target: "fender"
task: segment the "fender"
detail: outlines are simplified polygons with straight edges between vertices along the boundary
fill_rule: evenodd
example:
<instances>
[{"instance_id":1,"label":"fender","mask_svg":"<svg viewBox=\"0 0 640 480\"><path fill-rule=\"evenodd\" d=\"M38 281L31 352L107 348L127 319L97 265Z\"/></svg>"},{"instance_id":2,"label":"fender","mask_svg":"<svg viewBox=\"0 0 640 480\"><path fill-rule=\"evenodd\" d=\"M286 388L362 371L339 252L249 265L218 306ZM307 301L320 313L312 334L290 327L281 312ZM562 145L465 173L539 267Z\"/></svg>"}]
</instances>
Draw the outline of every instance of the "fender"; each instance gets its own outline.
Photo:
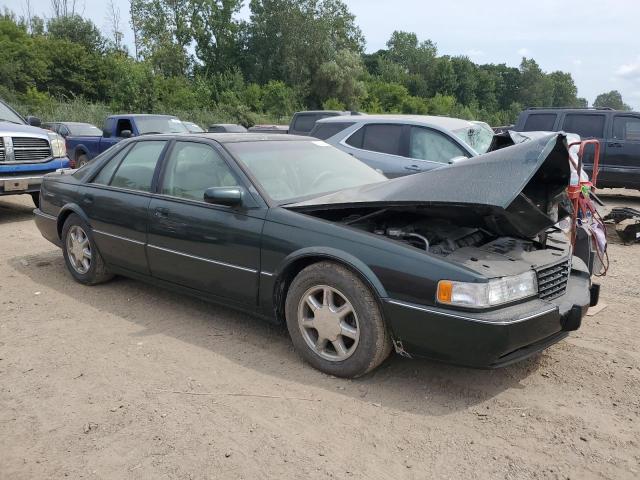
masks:
<instances>
[{"instance_id":1,"label":"fender","mask_svg":"<svg viewBox=\"0 0 640 480\"><path fill-rule=\"evenodd\" d=\"M74 151L74 161L77 161L78 157L82 154L86 155L91 159L89 151L90 151L88 147L87 147L83 144L79 144L81 145L77 145Z\"/></svg>"},{"instance_id":2,"label":"fender","mask_svg":"<svg viewBox=\"0 0 640 480\"><path fill-rule=\"evenodd\" d=\"M388 295L384 287L376 275L366 264L356 257L348 253L341 250L329 247L308 247L293 252L284 258L274 273L277 280L274 285L274 298L277 298L277 292L278 286L284 274L293 263L304 258L321 258L342 263L354 270L374 291L379 298L387 298Z\"/></svg>"},{"instance_id":3,"label":"fender","mask_svg":"<svg viewBox=\"0 0 640 480\"><path fill-rule=\"evenodd\" d=\"M64 205L59 212L57 218L57 226L58 236L61 237L62 231L63 226L66 219L71 213L74 213L81 217L90 227L91 225L88 216L84 212L80 206L75 203L70 203Z\"/></svg>"}]
</instances>

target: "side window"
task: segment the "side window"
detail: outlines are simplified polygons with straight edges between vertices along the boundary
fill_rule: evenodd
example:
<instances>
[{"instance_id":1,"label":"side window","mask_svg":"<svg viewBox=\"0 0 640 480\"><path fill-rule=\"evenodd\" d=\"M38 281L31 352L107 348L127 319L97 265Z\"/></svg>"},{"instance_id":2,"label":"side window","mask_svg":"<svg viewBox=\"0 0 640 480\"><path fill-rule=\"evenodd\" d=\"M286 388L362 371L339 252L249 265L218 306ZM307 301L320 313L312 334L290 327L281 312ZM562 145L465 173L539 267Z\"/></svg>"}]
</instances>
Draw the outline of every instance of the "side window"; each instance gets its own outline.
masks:
<instances>
[{"instance_id":1,"label":"side window","mask_svg":"<svg viewBox=\"0 0 640 480\"><path fill-rule=\"evenodd\" d=\"M346 141L347 144L355 148L362 148L364 136L365 127L362 127L352 134Z\"/></svg>"},{"instance_id":2,"label":"side window","mask_svg":"<svg viewBox=\"0 0 640 480\"><path fill-rule=\"evenodd\" d=\"M452 158L469 155L460 148L460 147L440 133L426 128L416 127L411 127L410 144L410 148L409 157L416 159L433 161L443 163L448 163Z\"/></svg>"},{"instance_id":3,"label":"side window","mask_svg":"<svg viewBox=\"0 0 640 480\"><path fill-rule=\"evenodd\" d=\"M613 130L615 139L629 141L640 141L640 117L622 116L616 116L614 120L614 125Z\"/></svg>"},{"instance_id":4,"label":"side window","mask_svg":"<svg viewBox=\"0 0 640 480\"><path fill-rule=\"evenodd\" d=\"M147 192L151 190L152 181L157 162L167 141L142 141L136 143L128 152L118 167L110 183L111 186Z\"/></svg>"},{"instance_id":5,"label":"side window","mask_svg":"<svg viewBox=\"0 0 640 480\"><path fill-rule=\"evenodd\" d=\"M124 147L108 161L102 168L98 174L94 179L92 183L104 185L109 185L115 171L122 159L131 148Z\"/></svg>"},{"instance_id":6,"label":"side window","mask_svg":"<svg viewBox=\"0 0 640 480\"><path fill-rule=\"evenodd\" d=\"M604 136L605 115L593 114L567 114L564 120L563 126L563 130L568 133L578 134L582 139L593 138L603 138Z\"/></svg>"},{"instance_id":7,"label":"side window","mask_svg":"<svg viewBox=\"0 0 640 480\"><path fill-rule=\"evenodd\" d=\"M177 142L173 148L165 167L161 190L162 194L188 199L202 201L205 190L211 187L218 187L237 186L237 181L226 163L214 148L206 144L191 142Z\"/></svg>"},{"instance_id":8,"label":"side window","mask_svg":"<svg viewBox=\"0 0 640 480\"><path fill-rule=\"evenodd\" d=\"M386 154L401 155L401 144L403 125L383 125L370 124L365 127L363 136L362 149Z\"/></svg>"},{"instance_id":9,"label":"side window","mask_svg":"<svg viewBox=\"0 0 640 480\"><path fill-rule=\"evenodd\" d=\"M118 137L122 137L122 131L124 130L128 130L132 132L133 132L131 121L127 119L119 119L117 122L116 135L114 136Z\"/></svg>"},{"instance_id":10,"label":"side window","mask_svg":"<svg viewBox=\"0 0 640 480\"><path fill-rule=\"evenodd\" d=\"M527 118L523 127L523 131L553 131L557 115L553 113L547 113L543 114L542 113L538 114L530 114Z\"/></svg>"},{"instance_id":11,"label":"side window","mask_svg":"<svg viewBox=\"0 0 640 480\"><path fill-rule=\"evenodd\" d=\"M323 123L317 124L311 132L311 136L321 140L325 140L335 135L353 125L353 123L340 122L342 123Z\"/></svg>"},{"instance_id":12,"label":"side window","mask_svg":"<svg viewBox=\"0 0 640 480\"><path fill-rule=\"evenodd\" d=\"M61 125L58 131L59 134L64 137L65 137L71 134L69 130L66 126L62 125Z\"/></svg>"}]
</instances>

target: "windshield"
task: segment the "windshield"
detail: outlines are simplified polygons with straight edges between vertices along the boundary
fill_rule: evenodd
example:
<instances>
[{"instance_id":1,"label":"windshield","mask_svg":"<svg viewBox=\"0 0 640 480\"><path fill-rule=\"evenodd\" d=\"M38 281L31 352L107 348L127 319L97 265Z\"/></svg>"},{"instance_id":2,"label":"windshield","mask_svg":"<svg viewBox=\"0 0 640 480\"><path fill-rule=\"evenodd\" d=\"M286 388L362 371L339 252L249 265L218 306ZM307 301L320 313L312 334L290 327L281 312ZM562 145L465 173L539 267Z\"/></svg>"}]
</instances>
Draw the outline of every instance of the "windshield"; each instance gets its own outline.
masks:
<instances>
[{"instance_id":1,"label":"windshield","mask_svg":"<svg viewBox=\"0 0 640 480\"><path fill-rule=\"evenodd\" d=\"M90 124L67 124L67 128L68 128L71 135L76 136L102 136L103 133L102 130L95 126Z\"/></svg>"},{"instance_id":2,"label":"windshield","mask_svg":"<svg viewBox=\"0 0 640 480\"><path fill-rule=\"evenodd\" d=\"M0 102L0 121L8 121L14 123L20 124L24 124L24 121L17 114L2 102Z\"/></svg>"},{"instance_id":3,"label":"windshield","mask_svg":"<svg viewBox=\"0 0 640 480\"><path fill-rule=\"evenodd\" d=\"M353 157L321 141L264 141L229 143L224 146L242 163L246 166L269 196L278 203L289 203L293 200L304 197L315 196L347 188L385 181L386 177Z\"/></svg>"},{"instance_id":4,"label":"windshield","mask_svg":"<svg viewBox=\"0 0 640 480\"><path fill-rule=\"evenodd\" d=\"M188 131L192 133L203 133L204 131L201 127L194 123L190 122L183 122Z\"/></svg>"},{"instance_id":5,"label":"windshield","mask_svg":"<svg viewBox=\"0 0 640 480\"><path fill-rule=\"evenodd\" d=\"M172 117L156 117L151 116L147 117L137 117L136 122L139 134L144 135L144 134L161 133L183 133L188 132L187 128L184 125L178 118Z\"/></svg>"},{"instance_id":6,"label":"windshield","mask_svg":"<svg viewBox=\"0 0 640 480\"><path fill-rule=\"evenodd\" d=\"M456 130L452 132L461 140L471 147L480 154L487 153L493 141L494 133L490 126L483 122L475 122L471 126Z\"/></svg>"}]
</instances>

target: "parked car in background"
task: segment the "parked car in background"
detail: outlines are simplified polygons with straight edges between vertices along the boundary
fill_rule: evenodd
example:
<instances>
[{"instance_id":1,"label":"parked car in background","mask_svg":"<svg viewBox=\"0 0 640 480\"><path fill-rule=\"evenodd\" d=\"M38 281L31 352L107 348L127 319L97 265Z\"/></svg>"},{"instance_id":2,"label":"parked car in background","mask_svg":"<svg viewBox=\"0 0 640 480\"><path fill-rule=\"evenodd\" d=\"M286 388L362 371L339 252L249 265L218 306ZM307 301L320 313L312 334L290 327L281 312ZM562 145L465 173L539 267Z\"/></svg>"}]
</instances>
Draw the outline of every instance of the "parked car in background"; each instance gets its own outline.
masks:
<instances>
[{"instance_id":1,"label":"parked car in background","mask_svg":"<svg viewBox=\"0 0 640 480\"><path fill-rule=\"evenodd\" d=\"M187 129L190 133L203 133L205 130L200 127L200 126L193 122L183 121L183 123Z\"/></svg>"},{"instance_id":2,"label":"parked car in background","mask_svg":"<svg viewBox=\"0 0 640 480\"><path fill-rule=\"evenodd\" d=\"M243 126L238 124L213 124L209 126L207 131L210 133L246 133L247 129Z\"/></svg>"},{"instance_id":3,"label":"parked car in background","mask_svg":"<svg viewBox=\"0 0 640 480\"><path fill-rule=\"evenodd\" d=\"M174 116L149 114L126 114L107 117L104 125L102 137L90 136L68 136L65 141L72 167L79 168L95 157L123 139L143 135L163 133L188 133L187 128L181 120Z\"/></svg>"},{"instance_id":4,"label":"parked car in background","mask_svg":"<svg viewBox=\"0 0 640 480\"><path fill-rule=\"evenodd\" d=\"M53 131L65 138L69 136L92 136L97 137L102 136L103 133L101 129L90 123L74 122L42 122L42 128Z\"/></svg>"},{"instance_id":5,"label":"parked car in background","mask_svg":"<svg viewBox=\"0 0 640 480\"><path fill-rule=\"evenodd\" d=\"M409 115L363 115L361 116L336 116L319 120L310 135L334 146L357 158L391 178L417 173L442 167L453 162L477 156L490 150L494 135L493 130L485 123L446 117Z\"/></svg>"},{"instance_id":6,"label":"parked car in background","mask_svg":"<svg viewBox=\"0 0 640 480\"><path fill-rule=\"evenodd\" d=\"M566 108L530 108L520 114L515 126L514 130L523 132L532 131L562 131L579 135L583 139L597 139L600 143L600 159L598 179L598 187L640 189L640 112L618 111L606 108L590 108L586 109ZM593 159L593 147L589 147L585 153L585 170L591 174Z\"/></svg>"},{"instance_id":7,"label":"parked car in background","mask_svg":"<svg viewBox=\"0 0 640 480\"><path fill-rule=\"evenodd\" d=\"M128 140L74 173L61 172L44 177L42 206L35 211L36 224L44 237L62 248L67 268L77 282L90 285L109 280L113 274L121 274L225 304L286 324L294 346L309 363L327 374L355 378L377 367L393 349L404 356L420 356L477 367L500 367L533 355L577 330L589 306L597 303L596 289L582 260L574 256L565 233L549 229L569 212L564 208L570 176L565 136L552 134L427 173L390 180L356 159L322 142L308 137L246 134L193 135L154 135Z\"/></svg>"},{"instance_id":8,"label":"parked car in background","mask_svg":"<svg viewBox=\"0 0 640 480\"><path fill-rule=\"evenodd\" d=\"M293 116L290 123L288 131L289 134L298 135L310 135L310 133L314 128L317 121L326 118L338 116L343 116L360 115L359 113L346 111L320 110L315 111L306 111L296 112Z\"/></svg>"},{"instance_id":9,"label":"parked car in background","mask_svg":"<svg viewBox=\"0 0 640 480\"><path fill-rule=\"evenodd\" d=\"M275 134L289 134L289 125L254 125L247 130L252 133Z\"/></svg>"},{"instance_id":10,"label":"parked car in background","mask_svg":"<svg viewBox=\"0 0 640 480\"><path fill-rule=\"evenodd\" d=\"M66 155L65 140L57 133L38 128L40 121L37 117L29 117L25 119L7 104L0 100L0 196L5 195L30 194L36 206L39 206L39 194L42 177L46 174L61 168L69 168L69 160Z\"/></svg>"}]
</instances>

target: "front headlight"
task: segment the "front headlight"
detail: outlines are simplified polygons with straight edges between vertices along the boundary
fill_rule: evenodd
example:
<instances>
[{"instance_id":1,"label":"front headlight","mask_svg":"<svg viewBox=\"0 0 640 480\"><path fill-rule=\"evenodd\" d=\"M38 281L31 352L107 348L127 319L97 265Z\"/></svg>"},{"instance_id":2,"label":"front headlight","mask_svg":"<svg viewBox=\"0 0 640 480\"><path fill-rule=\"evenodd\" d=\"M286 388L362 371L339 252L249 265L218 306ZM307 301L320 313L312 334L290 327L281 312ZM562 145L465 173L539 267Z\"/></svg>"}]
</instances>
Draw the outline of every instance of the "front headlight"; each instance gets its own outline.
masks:
<instances>
[{"instance_id":1,"label":"front headlight","mask_svg":"<svg viewBox=\"0 0 640 480\"><path fill-rule=\"evenodd\" d=\"M536 275L534 271L529 271L519 275L497 278L485 283L471 283L442 280L438 283L437 302L443 304L474 308L484 308L503 304L536 295L538 290Z\"/></svg>"},{"instance_id":2,"label":"front headlight","mask_svg":"<svg viewBox=\"0 0 640 480\"><path fill-rule=\"evenodd\" d=\"M66 144L64 138L53 132L48 133L50 141L52 152L52 156L56 158L65 157L67 153L66 150Z\"/></svg>"}]
</instances>

